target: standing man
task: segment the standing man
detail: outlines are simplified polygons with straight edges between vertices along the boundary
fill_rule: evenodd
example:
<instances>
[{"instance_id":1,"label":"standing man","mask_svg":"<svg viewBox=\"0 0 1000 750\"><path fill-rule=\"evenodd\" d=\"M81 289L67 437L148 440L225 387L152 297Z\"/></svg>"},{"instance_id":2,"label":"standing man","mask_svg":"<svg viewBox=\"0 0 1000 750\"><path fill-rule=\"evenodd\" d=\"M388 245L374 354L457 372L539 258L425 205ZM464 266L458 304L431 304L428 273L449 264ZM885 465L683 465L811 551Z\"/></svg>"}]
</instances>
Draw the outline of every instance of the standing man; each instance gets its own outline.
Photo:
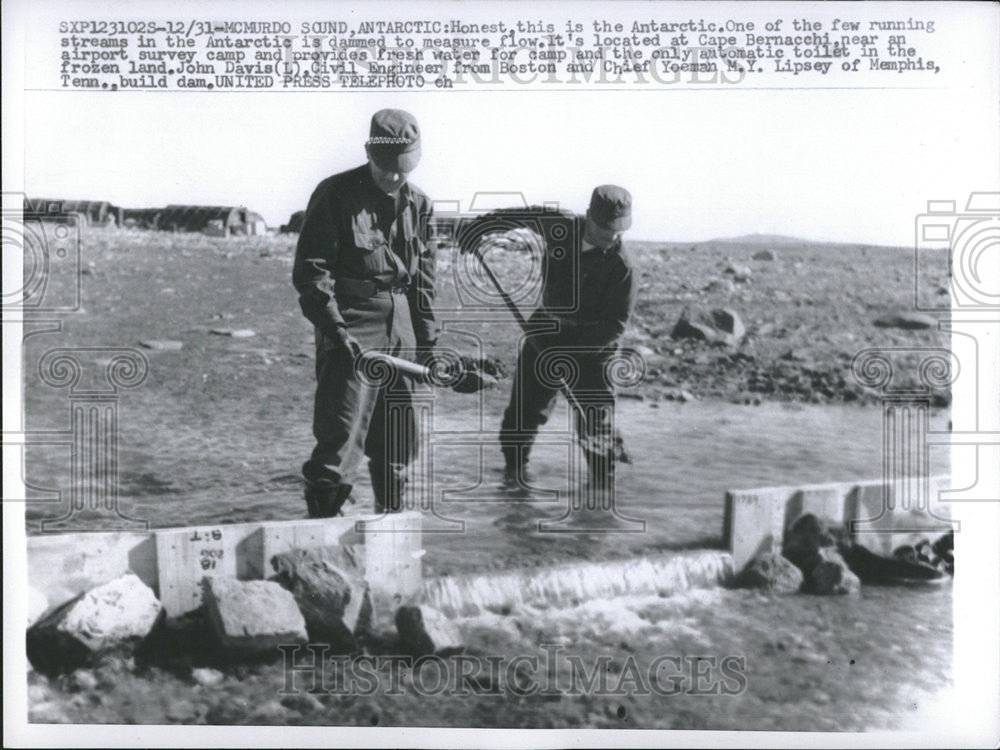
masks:
<instances>
[{"instance_id":1,"label":"standing man","mask_svg":"<svg viewBox=\"0 0 1000 750\"><path fill-rule=\"evenodd\" d=\"M317 186L308 204L294 261L293 280L303 313L315 326L317 387L313 423L316 446L303 467L306 504L310 517L334 517L349 497L353 475L365 454L368 458L376 512L398 512L402 507L406 467L414 459L418 447L412 399L414 383L396 374L389 384L377 389L363 383L356 372L356 361L366 349L423 362L429 358L440 332L432 310L434 295L434 250L422 240L433 209L427 195L406 180L421 156L420 133L415 117L401 110L383 109L372 117L365 165L328 177Z\"/></svg>"},{"instance_id":2,"label":"standing man","mask_svg":"<svg viewBox=\"0 0 1000 750\"><path fill-rule=\"evenodd\" d=\"M470 239L462 245L465 252L473 250L475 238L483 236L491 224L508 229L513 224L541 230L546 250L542 265L542 303L528 320L528 334L520 351L510 398L501 424L500 441L505 464L505 477L509 483L526 484L529 454L540 426L548 421L563 379L581 409L574 408L575 430L585 458L591 492L608 492L614 485L615 458L627 460L621 439L613 427L615 392L606 367L618 349L634 304L636 278L620 237L631 224L632 195L622 187L607 184L594 189L586 217L537 209L500 210L476 219L463 234Z\"/></svg>"}]
</instances>

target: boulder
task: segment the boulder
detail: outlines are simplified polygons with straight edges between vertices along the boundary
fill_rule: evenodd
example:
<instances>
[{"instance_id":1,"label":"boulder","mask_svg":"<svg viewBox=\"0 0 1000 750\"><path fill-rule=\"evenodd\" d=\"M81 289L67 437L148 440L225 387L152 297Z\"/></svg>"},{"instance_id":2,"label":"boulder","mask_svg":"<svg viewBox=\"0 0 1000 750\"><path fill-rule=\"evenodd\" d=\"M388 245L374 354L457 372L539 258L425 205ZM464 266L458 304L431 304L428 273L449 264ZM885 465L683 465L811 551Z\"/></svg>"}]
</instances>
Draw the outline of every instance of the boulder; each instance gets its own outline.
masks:
<instances>
[{"instance_id":1,"label":"boulder","mask_svg":"<svg viewBox=\"0 0 1000 750\"><path fill-rule=\"evenodd\" d=\"M753 254L752 259L760 261L773 261L777 260L777 254L773 251L769 249L764 249Z\"/></svg>"},{"instance_id":2,"label":"boulder","mask_svg":"<svg viewBox=\"0 0 1000 750\"><path fill-rule=\"evenodd\" d=\"M139 343L142 347L153 350L166 350L170 351L181 350L183 346L182 342L174 340L145 339L140 341Z\"/></svg>"},{"instance_id":3,"label":"boulder","mask_svg":"<svg viewBox=\"0 0 1000 750\"><path fill-rule=\"evenodd\" d=\"M250 329L239 329L217 328L209 329L209 333L214 335L225 336L236 338L247 338L254 337L256 334L254 330Z\"/></svg>"},{"instance_id":4,"label":"boulder","mask_svg":"<svg viewBox=\"0 0 1000 750\"><path fill-rule=\"evenodd\" d=\"M778 593L793 593L799 590L804 580L802 572L790 561L781 555L769 552L759 554L750 561L734 582L736 586L744 588L755 588Z\"/></svg>"},{"instance_id":5,"label":"boulder","mask_svg":"<svg viewBox=\"0 0 1000 750\"><path fill-rule=\"evenodd\" d=\"M878 318L874 322L875 327L889 327L912 330L927 329L935 328L937 324L937 320L933 317L919 313L904 311L889 313Z\"/></svg>"},{"instance_id":6,"label":"boulder","mask_svg":"<svg viewBox=\"0 0 1000 750\"><path fill-rule=\"evenodd\" d=\"M854 544L842 550L842 556L852 572L864 583L883 584L904 584L936 581L944 578L945 574L934 565L919 561L914 553L908 556L902 550L897 550L893 557L887 557L874 553L862 545ZM912 553L914 549L910 548L908 552Z\"/></svg>"},{"instance_id":7,"label":"boulder","mask_svg":"<svg viewBox=\"0 0 1000 750\"><path fill-rule=\"evenodd\" d=\"M441 612L425 605L403 606L396 611L395 620L400 645L405 652L415 656L460 652L464 647L461 636L456 625Z\"/></svg>"},{"instance_id":8,"label":"boulder","mask_svg":"<svg viewBox=\"0 0 1000 750\"><path fill-rule=\"evenodd\" d=\"M131 572L110 582L92 589L57 608L34 624L27 632L27 655L32 664L41 671L69 671L94 661L99 654L112 649L131 651L147 637L161 618L163 608L151 589Z\"/></svg>"},{"instance_id":9,"label":"boulder","mask_svg":"<svg viewBox=\"0 0 1000 750\"><path fill-rule=\"evenodd\" d=\"M325 547L321 548L294 550L274 556L270 562L277 573L272 579L291 592L303 616L311 640L330 644L338 653L351 653L359 649L359 638L363 639L371 631L373 620L373 606L369 588L352 552L344 547Z\"/></svg>"},{"instance_id":10,"label":"boulder","mask_svg":"<svg viewBox=\"0 0 1000 750\"><path fill-rule=\"evenodd\" d=\"M806 574L819 562L821 549L847 545L848 537L845 527L828 519L822 519L809 512L798 517L785 532L782 547L782 554Z\"/></svg>"},{"instance_id":11,"label":"boulder","mask_svg":"<svg viewBox=\"0 0 1000 750\"><path fill-rule=\"evenodd\" d=\"M734 282L728 278L721 278L710 281L702 290L702 291L711 293L720 292L728 295L734 293L736 289Z\"/></svg>"},{"instance_id":12,"label":"boulder","mask_svg":"<svg viewBox=\"0 0 1000 750\"><path fill-rule=\"evenodd\" d=\"M259 580L243 581L223 577L203 579L203 599L207 621L223 649L241 653L256 654L275 650L279 645L305 643L308 639L305 622L293 595L276 582Z\"/></svg>"},{"instance_id":13,"label":"boulder","mask_svg":"<svg viewBox=\"0 0 1000 750\"><path fill-rule=\"evenodd\" d=\"M745 334L745 327L739 315L734 310L717 308L711 310L707 312L696 307L690 306L685 308L671 332L671 337L675 339L694 339L733 345L739 342Z\"/></svg>"},{"instance_id":14,"label":"boulder","mask_svg":"<svg viewBox=\"0 0 1000 750\"><path fill-rule=\"evenodd\" d=\"M223 673L215 669L203 667L192 669L191 676L196 683L204 687L214 687L222 683L224 677Z\"/></svg>"},{"instance_id":15,"label":"boulder","mask_svg":"<svg viewBox=\"0 0 1000 750\"><path fill-rule=\"evenodd\" d=\"M823 595L843 595L860 593L860 580L850 569L840 554L833 549L828 547L819 549L819 561L806 573L802 588L802 592Z\"/></svg>"},{"instance_id":16,"label":"boulder","mask_svg":"<svg viewBox=\"0 0 1000 750\"><path fill-rule=\"evenodd\" d=\"M736 264L730 264L724 269L724 273L733 277L734 281L741 283L748 282L752 276L752 270L747 266Z\"/></svg>"}]
</instances>

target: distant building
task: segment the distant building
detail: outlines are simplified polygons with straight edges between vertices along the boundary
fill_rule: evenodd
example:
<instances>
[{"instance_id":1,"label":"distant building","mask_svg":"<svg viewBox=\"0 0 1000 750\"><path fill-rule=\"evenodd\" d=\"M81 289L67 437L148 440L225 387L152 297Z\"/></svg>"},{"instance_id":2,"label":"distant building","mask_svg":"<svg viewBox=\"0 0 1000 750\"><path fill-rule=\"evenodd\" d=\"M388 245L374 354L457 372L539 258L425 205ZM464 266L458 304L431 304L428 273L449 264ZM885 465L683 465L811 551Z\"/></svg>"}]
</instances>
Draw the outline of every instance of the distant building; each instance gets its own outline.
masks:
<instances>
[{"instance_id":1,"label":"distant building","mask_svg":"<svg viewBox=\"0 0 1000 750\"><path fill-rule=\"evenodd\" d=\"M121 226L142 229L155 229L158 223L159 217L163 212L162 208L126 209L122 209L122 217Z\"/></svg>"},{"instance_id":2,"label":"distant building","mask_svg":"<svg viewBox=\"0 0 1000 750\"><path fill-rule=\"evenodd\" d=\"M220 236L229 236L233 234L266 234L266 224L260 215L244 207L222 206L196 206L172 204L163 208L157 220L156 228L167 231L184 232L203 232Z\"/></svg>"},{"instance_id":3,"label":"distant building","mask_svg":"<svg viewBox=\"0 0 1000 750\"><path fill-rule=\"evenodd\" d=\"M120 226L123 220L122 209L107 201L75 200L40 198L25 198L24 205L24 211L37 215L59 215L76 214L85 225L107 227Z\"/></svg>"},{"instance_id":4,"label":"distant building","mask_svg":"<svg viewBox=\"0 0 1000 750\"><path fill-rule=\"evenodd\" d=\"M280 233L300 233L304 222L305 211L301 210L293 213L290 218L287 224L280 226Z\"/></svg>"}]
</instances>

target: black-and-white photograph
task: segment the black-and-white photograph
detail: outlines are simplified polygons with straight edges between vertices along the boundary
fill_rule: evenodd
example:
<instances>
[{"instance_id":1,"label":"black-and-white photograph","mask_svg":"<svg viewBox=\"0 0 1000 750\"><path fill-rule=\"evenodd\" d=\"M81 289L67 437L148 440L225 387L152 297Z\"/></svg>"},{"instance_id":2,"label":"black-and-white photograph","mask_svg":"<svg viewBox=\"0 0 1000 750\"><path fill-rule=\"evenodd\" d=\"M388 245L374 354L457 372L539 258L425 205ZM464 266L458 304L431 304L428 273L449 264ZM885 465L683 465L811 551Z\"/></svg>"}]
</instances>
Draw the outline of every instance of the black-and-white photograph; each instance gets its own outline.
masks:
<instances>
[{"instance_id":1,"label":"black-and-white photograph","mask_svg":"<svg viewBox=\"0 0 1000 750\"><path fill-rule=\"evenodd\" d=\"M112 3L88 1L4 4L3 259L5 744L486 747L722 745L994 746L1000 737L998 619L1000 269L1000 9L991 3L387 2Z\"/></svg>"}]
</instances>

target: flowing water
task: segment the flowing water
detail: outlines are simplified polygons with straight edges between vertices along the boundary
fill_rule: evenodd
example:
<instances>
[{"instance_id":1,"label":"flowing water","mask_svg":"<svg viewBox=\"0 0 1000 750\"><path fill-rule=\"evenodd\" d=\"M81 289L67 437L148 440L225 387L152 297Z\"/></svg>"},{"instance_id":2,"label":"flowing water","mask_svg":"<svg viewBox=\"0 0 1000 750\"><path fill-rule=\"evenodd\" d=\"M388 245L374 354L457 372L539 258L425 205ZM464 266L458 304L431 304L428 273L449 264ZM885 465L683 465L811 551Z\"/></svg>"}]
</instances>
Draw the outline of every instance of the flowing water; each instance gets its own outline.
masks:
<instances>
[{"instance_id":1,"label":"flowing water","mask_svg":"<svg viewBox=\"0 0 1000 750\"><path fill-rule=\"evenodd\" d=\"M425 467L436 480L430 512L424 512L425 575L461 577L464 589L442 584L433 596L446 609L466 616L459 621L469 643L484 652L540 654L554 643L576 654L653 662L663 654L737 657L745 662L749 681L743 693L729 698L678 696L667 705L655 697L611 701L586 696L541 713L506 703L482 716L457 713L453 722L518 725L661 726L716 728L848 729L923 725L947 696L951 673L952 611L950 585L921 590L866 586L860 597L770 596L744 591L686 589L717 577L711 560L702 572L680 571L670 557L677 550L722 547L723 496L727 489L871 479L881 476L881 414L878 409L834 406L767 404L755 407L713 402L620 402L617 417L634 462L619 473L613 510L572 510L577 497L571 469L576 453L567 447L569 412L561 403L541 436L531 462L535 476L528 490L503 489L499 451L493 435L504 401L494 393L472 420L462 398L446 392L435 410L433 448L424 451ZM268 423L266 404L247 429L253 410L231 411L232 426L222 423L224 409L195 416L166 402L135 423L124 419L120 463L122 509L157 526L299 517L304 513L296 469L310 441L307 425ZM28 450L28 477L34 485L69 489L66 457L53 450ZM58 501L28 503L28 530L36 531L38 518L58 516L64 506ZM440 723L441 715L417 711L399 718L403 724ZM358 515L371 507L366 479L358 485ZM947 454L931 452L933 473L947 473ZM496 602L498 597L514 603L511 611L467 604ZM946 430L948 414L932 414L930 430ZM536 591L519 591L520 580L531 580ZM681 584L665 586L667 574L681 576Z\"/></svg>"}]
</instances>

